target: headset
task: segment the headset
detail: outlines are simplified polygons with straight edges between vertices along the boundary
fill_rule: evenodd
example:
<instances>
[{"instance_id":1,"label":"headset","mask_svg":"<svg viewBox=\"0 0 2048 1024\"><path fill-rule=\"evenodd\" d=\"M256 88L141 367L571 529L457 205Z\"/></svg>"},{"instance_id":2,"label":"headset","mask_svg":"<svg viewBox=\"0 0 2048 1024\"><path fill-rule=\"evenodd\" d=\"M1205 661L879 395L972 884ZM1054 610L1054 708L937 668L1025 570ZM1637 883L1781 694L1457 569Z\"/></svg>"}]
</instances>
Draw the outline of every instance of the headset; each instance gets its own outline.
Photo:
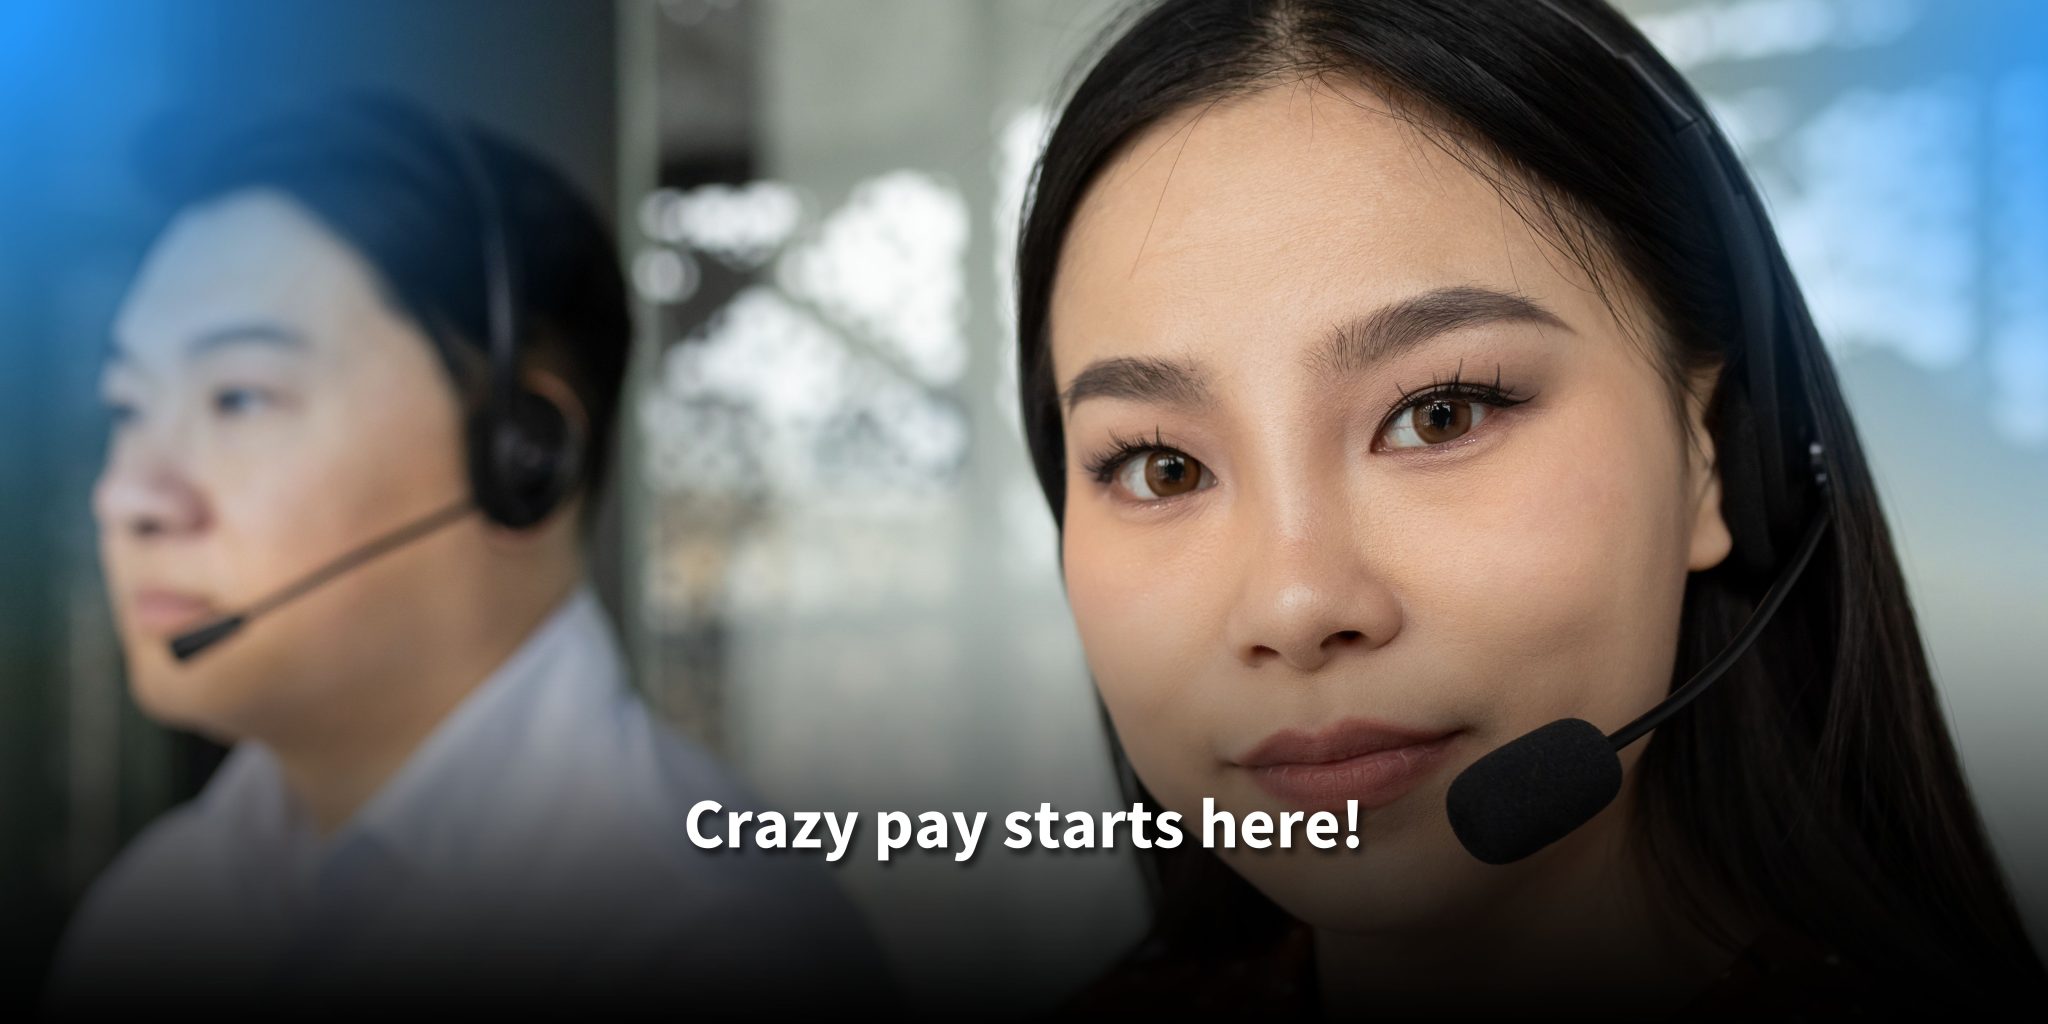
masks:
<instances>
[{"instance_id":1,"label":"headset","mask_svg":"<svg viewBox=\"0 0 2048 1024\"><path fill-rule=\"evenodd\" d=\"M521 346L526 333L519 321L517 264L500 194L485 167L472 134L450 120L444 132L475 196L482 230L490 369L490 393L473 415L467 433L471 482L475 503L487 520L509 529L526 529L546 519L574 487L580 474L581 437L560 405L520 383Z\"/></svg>"},{"instance_id":2,"label":"headset","mask_svg":"<svg viewBox=\"0 0 2048 1024\"><path fill-rule=\"evenodd\" d=\"M248 606L173 637L168 645L175 660L187 661L240 630L245 624L380 556L406 546L476 512L493 525L513 530L527 530L548 518L580 481L584 435L558 403L522 384L520 374L525 329L521 322L518 265L501 193L487 169L473 132L450 116L429 114L424 118L463 177L472 196L480 229L488 361L488 391L469 413L465 425L466 466L471 495L408 522L343 553Z\"/></svg>"},{"instance_id":3,"label":"headset","mask_svg":"<svg viewBox=\"0 0 2048 1024\"><path fill-rule=\"evenodd\" d=\"M1559 0L1537 0L1540 5L1597 43L1611 59L1624 66L1655 102L1703 187L1731 265L1741 332L1730 353L1723 380L1735 383L1724 398L1724 441L1717 449L1717 466L1724 479L1724 508L1739 565L1752 575L1775 577L1749 617L1721 653L1652 709L1610 736L1582 718L1554 721L1482 757L1454 779L1446 800L1451 827L1468 852L1487 864L1508 864L1527 857L1591 820L1618 795L1623 775L1618 753L1695 701L1740 658L1763 630L1810 563L1834 515L1825 453L1812 423L1794 424L1779 400L1791 387L1803 388L1812 409L1812 370L1804 360L1817 342L1814 324L1799 302L1790 271L1754 196L1736 185L1744 175L1735 151L1669 65L1594 27ZM1804 529L1790 548L1780 543L1784 527L1802 518L1797 490L1775 486L1802 448L1813 487Z\"/></svg>"}]
</instances>

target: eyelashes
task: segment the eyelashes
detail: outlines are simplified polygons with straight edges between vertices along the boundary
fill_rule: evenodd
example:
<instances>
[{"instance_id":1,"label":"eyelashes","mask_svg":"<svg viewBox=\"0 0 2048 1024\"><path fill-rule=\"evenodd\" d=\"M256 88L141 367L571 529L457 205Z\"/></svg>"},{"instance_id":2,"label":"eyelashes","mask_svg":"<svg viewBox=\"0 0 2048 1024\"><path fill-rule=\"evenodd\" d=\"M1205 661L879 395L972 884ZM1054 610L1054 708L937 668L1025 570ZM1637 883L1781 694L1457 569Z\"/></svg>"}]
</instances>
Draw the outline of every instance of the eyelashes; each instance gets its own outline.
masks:
<instances>
[{"instance_id":1,"label":"eyelashes","mask_svg":"<svg viewBox=\"0 0 2048 1024\"><path fill-rule=\"evenodd\" d=\"M1098 483L1106 485L1113 480L1117 472L1133 458L1163 453L1192 458L1179 449L1164 443L1155 427L1155 435L1149 440L1139 437L1125 437L1112 432L1109 444L1084 462L1084 468Z\"/></svg>"},{"instance_id":2,"label":"eyelashes","mask_svg":"<svg viewBox=\"0 0 2048 1024\"><path fill-rule=\"evenodd\" d=\"M1477 427L1493 411L1523 404L1535 397L1504 383L1498 364L1491 382L1465 379L1462 360L1446 379L1433 376L1428 383L1412 389L1395 386L1400 395L1388 407L1375 431L1372 449L1377 450L1438 447L1456 442L1457 436L1430 442L1424 433L1440 433L1453 427L1462 427L1464 434ZM1083 469L1101 486L1111 486L1135 459L1168 456L1186 460L1198 474L1207 475L1209 470L1181 448L1166 442L1157 427L1150 438L1112 433L1108 443L1083 461ZM1390 445L1385 440L1396 433L1421 443ZM1433 422L1425 427L1410 422L1426 410ZM1167 498L1132 498L1136 502L1153 503ZM1462 416L1455 411L1460 405L1466 409Z\"/></svg>"},{"instance_id":3,"label":"eyelashes","mask_svg":"<svg viewBox=\"0 0 2048 1024\"><path fill-rule=\"evenodd\" d=\"M1401 389L1401 397L1393 404L1375 436L1373 450L1430 448L1457 442L1499 410L1522 404L1532 398L1502 385L1498 366L1492 384L1463 381L1462 362L1448 381L1437 381L1413 391Z\"/></svg>"},{"instance_id":4,"label":"eyelashes","mask_svg":"<svg viewBox=\"0 0 2048 1024\"><path fill-rule=\"evenodd\" d=\"M1448 380L1439 381L1433 376L1430 383L1411 391L1397 387L1401 395L1389 408L1381 424L1382 429L1402 412L1423 406L1433 401L1472 401L1500 408L1521 404L1534 397L1533 393L1525 395L1502 383L1500 368L1497 364L1491 384L1465 381L1462 376L1462 359Z\"/></svg>"}]
</instances>

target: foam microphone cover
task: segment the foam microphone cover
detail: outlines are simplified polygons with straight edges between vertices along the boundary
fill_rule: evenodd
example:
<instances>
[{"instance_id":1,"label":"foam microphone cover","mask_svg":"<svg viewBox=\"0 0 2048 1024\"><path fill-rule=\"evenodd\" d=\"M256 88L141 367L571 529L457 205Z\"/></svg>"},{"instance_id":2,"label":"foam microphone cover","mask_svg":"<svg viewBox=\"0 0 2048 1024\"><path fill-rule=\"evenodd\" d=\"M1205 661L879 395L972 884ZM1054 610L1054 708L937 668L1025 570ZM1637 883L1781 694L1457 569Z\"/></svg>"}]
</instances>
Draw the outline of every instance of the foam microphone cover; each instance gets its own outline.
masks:
<instances>
[{"instance_id":1,"label":"foam microphone cover","mask_svg":"<svg viewBox=\"0 0 2048 1024\"><path fill-rule=\"evenodd\" d=\"M1527 857L1579 827L1605 808L1619 792L1622 778L1620 759L1603 731L1582 719L1563 719L1537 729L1485 755L1461 773L1449 788L1447 799L1448 820L1459 840L1474 857L1487 864L1506 865Z\"/></svg>"}]
</instances>

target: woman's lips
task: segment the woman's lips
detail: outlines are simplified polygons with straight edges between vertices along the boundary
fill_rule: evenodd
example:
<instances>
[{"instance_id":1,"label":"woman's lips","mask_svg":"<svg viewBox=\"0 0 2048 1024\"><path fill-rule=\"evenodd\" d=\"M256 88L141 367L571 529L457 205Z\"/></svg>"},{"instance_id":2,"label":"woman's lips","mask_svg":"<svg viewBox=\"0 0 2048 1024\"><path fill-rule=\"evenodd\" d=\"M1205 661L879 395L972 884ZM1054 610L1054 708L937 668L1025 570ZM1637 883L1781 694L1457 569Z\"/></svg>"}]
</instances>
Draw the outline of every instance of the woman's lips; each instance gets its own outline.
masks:
<instances>
[{"instance_id":1,"label":"woman's lips","mask_svg":"<svg viewBox=\"0 0 2048 1024\"><path fill-rule=\"evenodd\" d=\"M1262 789L1281 801L1303 809L1343 811L1347 800L1356 799L1364 811L1394 803L1444 762L1458 731L1428 733L1391 727L1364 720L1350 720L1316 733L1287 730L1272 735L1238 760Z\"/></svg>"},{"instance_id":2,"label":"woman's lips","mask_svg":"<svg viewBox=\"0 0 2048 1024\"><path fill-rule=\"evenodd\" d=\"M127 617L132 627L153 635L171 635L216 617L218 612L210 601L198 595L172 590L146 588L133 592L128 602Z\"/></svg>"}]
</instances>

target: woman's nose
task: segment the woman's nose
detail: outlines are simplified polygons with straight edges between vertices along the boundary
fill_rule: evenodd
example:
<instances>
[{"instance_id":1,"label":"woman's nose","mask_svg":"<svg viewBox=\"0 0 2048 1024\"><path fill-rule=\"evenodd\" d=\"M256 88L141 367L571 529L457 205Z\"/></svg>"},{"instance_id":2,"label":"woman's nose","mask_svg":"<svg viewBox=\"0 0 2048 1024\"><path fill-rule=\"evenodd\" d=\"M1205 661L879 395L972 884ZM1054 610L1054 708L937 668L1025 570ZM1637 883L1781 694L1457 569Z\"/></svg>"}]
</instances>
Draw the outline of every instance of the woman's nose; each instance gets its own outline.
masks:
<instances>
[{"instance_id":1,"label":"woman's nose","mask_svg":"<svg viewBox=\"0 0 2048 1024\"><path fill-rule=\"evenodd\" d=\"M94 488L94 507L101 531L124 533L134 537L167 537L201 533L209 524L209 505L189 474L163 444L138 440L118 445Z\"/></svg>"},{"instance_id":2,"label":"woman's nose","mask_svg":"<svg viewBox=\"0 0 2048 1024\"><path fill-rule=\"evenodd\" d=\"M1353 532L1341 524L1324 522L1268 531L1264 537L1238 549L1246 553L1244 586L1228 626L1230 642L1240 660L1250 668L1280 662L1302 672L1315 672L1348 652L1364 652L1388 644L1400 630L1402 615L1397 597L1355 543Z\"/></svg>"}]
</instances>

